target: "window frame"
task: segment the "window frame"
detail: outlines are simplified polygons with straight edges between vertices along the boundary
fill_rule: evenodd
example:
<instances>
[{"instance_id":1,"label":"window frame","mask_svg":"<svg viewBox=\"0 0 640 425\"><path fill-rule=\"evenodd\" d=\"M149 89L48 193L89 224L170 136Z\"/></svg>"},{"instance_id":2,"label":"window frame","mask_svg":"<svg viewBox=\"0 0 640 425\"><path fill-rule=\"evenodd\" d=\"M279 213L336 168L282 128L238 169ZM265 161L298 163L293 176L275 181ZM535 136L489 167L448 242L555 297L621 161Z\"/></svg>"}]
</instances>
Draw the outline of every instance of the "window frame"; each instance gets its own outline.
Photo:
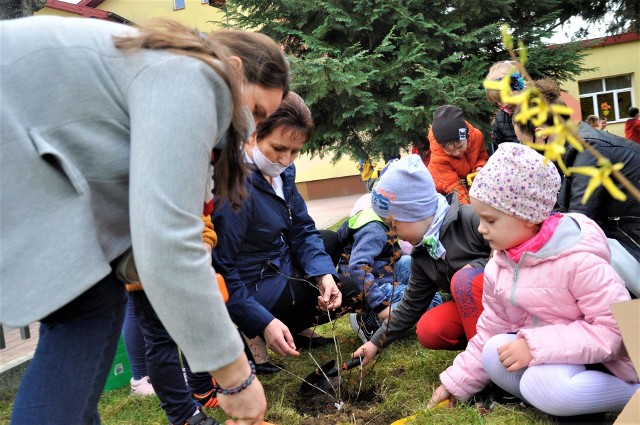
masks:
<instances>
[{"instance_id":1,"label":"window frame","mask_svg":"<svg viewBox=\"0 0 640 425\"><path fill-rule=\"evenodd\" d=\"M629 94L631 102L631 106L634 106L634 100L633 73L627 73L623 74L613 75L599 78L587 79L579 81L578 82L579 101L585 98L592 98L592 111L584 116L593 115L600 116L599 113L598 96L602 95L611 94L613 97L613 103L612 107L613 115L611 118L607 117L599 117L602 118L607 118L607 123L618 123L625 122L628 117L626 117L628 111L619 111L618 104L618 93L624 92ZM606 86L606 79L624 76L630 76L630 86L622 89L608 90ZM604 90L584 94L580 94L579 83L584 82L595 81L598 80L601 82L601 86Z\"/></svg>"}]
</instances>

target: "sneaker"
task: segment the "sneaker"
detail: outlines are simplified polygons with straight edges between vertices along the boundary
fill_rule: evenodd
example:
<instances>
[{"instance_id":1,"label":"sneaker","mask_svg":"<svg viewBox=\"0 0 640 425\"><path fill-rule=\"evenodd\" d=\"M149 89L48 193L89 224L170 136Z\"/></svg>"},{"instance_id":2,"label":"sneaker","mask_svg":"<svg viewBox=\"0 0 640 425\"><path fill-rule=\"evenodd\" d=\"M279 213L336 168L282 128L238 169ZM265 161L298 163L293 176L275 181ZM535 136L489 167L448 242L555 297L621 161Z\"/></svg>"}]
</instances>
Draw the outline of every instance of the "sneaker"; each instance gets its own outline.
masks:
<instances>
[{"instance_id":1,"label":"sneaker","mask_svg":"<svg viewBox=\"0 0 640 425\"><path fill-rule=\"evenodd\" d=\"M370 341L373 335L378 329L379 325L371 323L373 321L363 319L362 313L349 313L349 322L352 328L356 333L363 343Z\"/></svg>"},{"instance_id":2,"label":"sneaker","mask_svg":"<svg viewBox=\"0 0 640 425\"><path fill-rule=\"evenodd\" d=\"M186 421L185 425L222 425L218 421L213 418L209 417L205 414L203 412L199 412Z\"/></svg>"},{"instance_id":3,"label":"sneaker","mask_svg":"<svg viewBox=\"0 0 640 425\"><path fill-rule=\"evenodd\" d=\"M131 394L138 396L147 396L154 395L155 393L154 389L147 375L138 380L131 378L130 382L131 388Z\"/></svg>"},{"instance_id":4,"label":"sneaker","mask_svg":"<svg viewBox=\"0 0 640 425\"><path fill-rule=\"evenodd\" d=\"M218 406L217 392L213 389L203 394L195 393L191 394L193 399L204 407L209 408L213 408Z\"/></svg>"}]
</instances>

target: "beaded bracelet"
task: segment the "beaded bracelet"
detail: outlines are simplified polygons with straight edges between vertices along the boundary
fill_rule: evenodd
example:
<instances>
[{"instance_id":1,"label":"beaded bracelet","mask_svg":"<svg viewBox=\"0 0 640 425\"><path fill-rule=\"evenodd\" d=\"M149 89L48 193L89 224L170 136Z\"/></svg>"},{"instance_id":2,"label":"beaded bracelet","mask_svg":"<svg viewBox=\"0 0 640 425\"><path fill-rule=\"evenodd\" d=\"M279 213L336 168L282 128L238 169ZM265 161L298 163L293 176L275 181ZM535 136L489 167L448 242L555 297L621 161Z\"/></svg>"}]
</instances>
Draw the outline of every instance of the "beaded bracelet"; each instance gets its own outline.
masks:
<instances>
[{"instance_id":1,"label":"beaded bracelet","mask_svg":"<svg viewBox=\"0 0 640 425\"><path fill-rule=\"evenodd\" d=\"M248 361L251 368L251 373L248 379L240 385L236 387L228 389L221 388L218 383L214 381L214 390L219 393L223 395L231 395L236 394L247 388L256 377L256 372L255 365L252 361Z\"/></svg>"}]
</instances>

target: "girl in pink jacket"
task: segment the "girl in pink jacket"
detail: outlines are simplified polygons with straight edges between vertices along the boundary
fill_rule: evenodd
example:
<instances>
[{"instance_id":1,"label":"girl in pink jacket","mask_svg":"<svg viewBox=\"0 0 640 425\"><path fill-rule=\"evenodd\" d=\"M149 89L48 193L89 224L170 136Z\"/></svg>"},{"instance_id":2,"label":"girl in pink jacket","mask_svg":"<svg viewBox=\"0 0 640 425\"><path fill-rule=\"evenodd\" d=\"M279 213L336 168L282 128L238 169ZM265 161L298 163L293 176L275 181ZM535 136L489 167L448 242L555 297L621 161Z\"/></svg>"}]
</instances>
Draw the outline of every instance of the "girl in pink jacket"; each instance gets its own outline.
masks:
<instances>
[{"instance_id":1,"label":"girl in pink jacket","mask_svg":"<svg viewBox=\"0 0 640 425\"><path fill-rule=\"evenodd\" d=\"M610 265L610 254L605 236L595 222L580 214L551 214L560 184L560 177L553 164L543 165L543 157L527 146L504 142L476 177L470 191L471 203L480 218L479 231L495 251L485 270L483 297L484 310L477 323L477 334L449 368L440 375L441 385L433 394L430 406L448 400L452 406L455 400L466 401L492 381L505 390L548 414L569 416L621 410L640 386L637 375L625 350L618 327L609 306L630 299L623 282Z\"/></svg>"}]
</instances>

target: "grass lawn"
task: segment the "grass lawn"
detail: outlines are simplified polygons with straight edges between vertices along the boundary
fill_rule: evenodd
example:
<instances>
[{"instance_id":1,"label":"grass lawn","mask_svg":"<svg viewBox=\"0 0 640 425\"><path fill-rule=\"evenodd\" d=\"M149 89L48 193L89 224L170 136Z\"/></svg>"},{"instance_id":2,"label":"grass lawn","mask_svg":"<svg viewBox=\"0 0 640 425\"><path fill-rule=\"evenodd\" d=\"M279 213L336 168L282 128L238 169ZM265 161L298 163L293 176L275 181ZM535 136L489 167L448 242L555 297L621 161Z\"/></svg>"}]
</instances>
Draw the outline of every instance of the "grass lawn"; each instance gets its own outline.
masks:
<instances>
[{"instance_id":1,"label":"grass lawn","mask_svg":"<svg viewBox=\"0 0 640 425\"><path fill-rule=\"evenodd\" d=\"M434 388L439 385L438 374L451 363L456 353L452 352L425 350L420 345L412 332L382 351L375 364L366 368L361 376L361 370L357 368L343 374L343 383L340 387L341 399L344 403L340 411L334 405L339 399L323 395L308 397L300 396L299 389L303 378L313 371L316 367L336 358L336 349L333 345L312 350L302 350L300 358L280 358L272 353L272 360L284 366L285 370L273 375L259 377L266 391L268 406L266 420L275 424L286 425L353 424L387 425L398 419L424 409ZM462 404L453 409L441 408L423 412L410 424L449 424L453 425L484 424L508 425L553 424L550 418L532 408L518 405L497 405L490 409L476 405ZM99 409L103 425L167 425L167 420L155 396L143 398L130 396L128 387L107 392L100 399ZM336 342L344 361L361 343L350 327L347 318L343 317L331 324L320 326L315 330L327 337L335 332ZM13 393L0 394L0 423L8 423ZM221 421L227 418L220 409L211 409L207 413Z\"/></svg>"},{"instance_id":2,"label":"grass lawn","mask_svg":"<svg viewBox=\"0 0 640 425\"><path fill-rule=\"evenodd\" d=\"M387 425L395 420L424 409L434 388L438 385L438 374L451 363L456 353L422 349L414 335L410 334L383 351L374 365L365 369L361 376L361 369L357 368L343 374L343 383L340 387L341 397L317 396L301 396L299 390L303 378L313 371L316 367L336 358L336 348L332 346L311 350L302 350L300 358L280 358L272 353L272 360L284 366L285 370L273 375L259 377L266 391L268 403L267 420L275 424L288 425L355 424ZM461 405L453 409L439 409L422 413L412 424L518 424L552 424L549 418L532 408L525 408L518 405L496 406L491 410L472 405ZM140 398L130 396L128 387L104 393L99 408L103 424L149 424L166 425L167 421L156 397ZM344 361L361 343L350 327L347 318L343 317L332 324L324 325L315 329L325 336L335 333L337 345ZM207 412L221 421L227 418L218 408ZM343 407L338 411L334 403L344 401Z\"/></svg>"},{"instance_id":3,"label":"grass lawn","mask_svg":"<svg viewBox=\"0 0 640 425\"><path fill-rule=\"evenodd\" d=\"M422 412L410 424L443 424L460 425L475 424L518 425L555 423L547 416L530 407L515 404L511 405L459 404L455 409L439 408L429 411L424 410L433 391L439 384L438 374L453 362L456 352L426 350L420 346L413 332L383 350L374 363L363 370L358 368L342 373L343 382L339 389L340 396L320 394L316 396L302 396L299 391L303 378L328 361L338 359L344 362L361 343L349 325L347 316L315 329L324 336L335 335L335 345L312 350L302 350L299 358L280 358L273 354L271 360L284 366L284 370L276 374L260 377L267 396L268 406L266 420L275 424L286 425L352 424L387 425L398 419L415 413ZM107 392L101 397L99 409L103 424L112 425L167 424L167 420L155 396L143 398L130 396L128 387ZM15 396L15 391L0 391L0 423L8 423L12 402ZM212 409L207 412L222 422L226 417L220 409ZM339 410L335 404L340 401L344 403ZM334 231L344 219L331 227ZM616 420L613 414L608 424Z\"/></svg>"}]
</instances>

